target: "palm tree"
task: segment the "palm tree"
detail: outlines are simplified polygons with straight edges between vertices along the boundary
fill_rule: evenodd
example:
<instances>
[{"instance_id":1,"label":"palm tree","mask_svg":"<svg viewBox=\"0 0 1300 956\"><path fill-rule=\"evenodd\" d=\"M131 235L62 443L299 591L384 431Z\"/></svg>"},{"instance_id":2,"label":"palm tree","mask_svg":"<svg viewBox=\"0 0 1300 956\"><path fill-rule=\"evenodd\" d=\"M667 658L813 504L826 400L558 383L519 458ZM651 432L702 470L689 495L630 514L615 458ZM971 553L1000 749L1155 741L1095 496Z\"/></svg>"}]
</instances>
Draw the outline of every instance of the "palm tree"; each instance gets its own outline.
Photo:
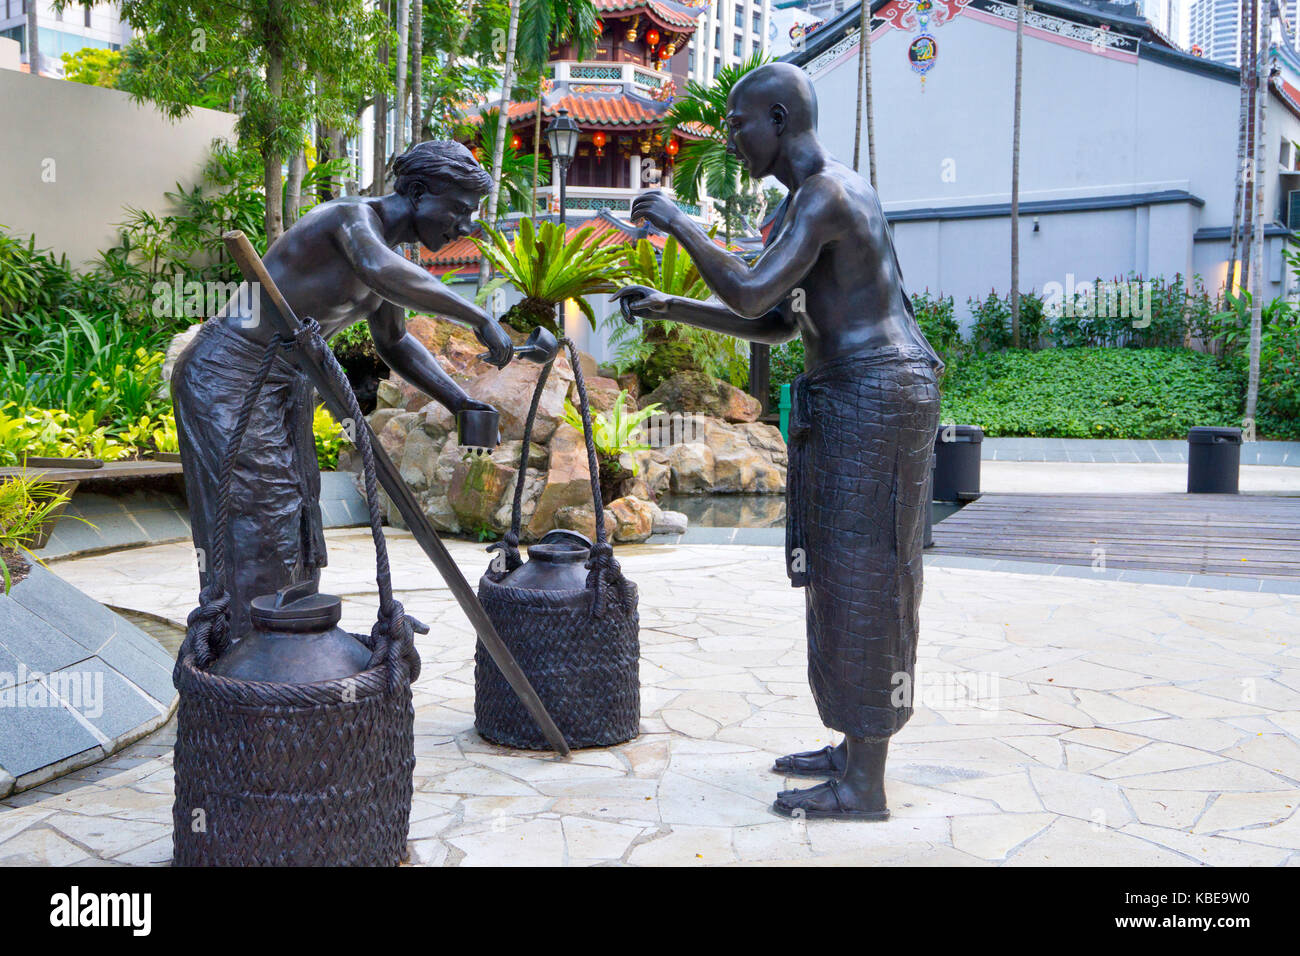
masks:
<instances>
[{"instance_id":1,"label":"palm tree","mask_svg":"<svg viewBox=\"0 0 1300 956\"><path fill-rule=\"evenodd\" d=\"M26 35L29 67L30 75L35 76L40 76L40 59L37 14L36 2L29 0L26 4L27 22Z\"/></svg>"},{"instance_id":2,"label":"palm tree","mask_svg":"<svg viewBox=\"0 0 1300 956\"><path fill-rule=\"evenodd\" d=\"M1011 207L1011 288L1010 296L1012 339L1013 347L1020 348L1019 237L1019 194L1022 94L1024 23L1025 0L1017 0L1017 15L1013 128Z\"/></svg>"},{"instance_id":3,"label":"palm tree","mask_svg":"<svg viewBox=\"0 0 1300 956\"><path fill-rule=\"evenodd\" d=\"M412 144L422 142L422 97L423 43L423 0L416 0L412 9L412 16L410 46L411 76L410 84L411 92L410 122Z\"/></svg>"},{"instance_id":4,"label":"palm tree","mask_svg":"<svg viewBox=\"0 0 1300 956\"><path fill-rule=\"evenodd\" d=\"M483 112L478 134L479 156L486 157L501 155L501 175L496 175L497 166L489 165L490 161L484 163L485 169L499 183L503 201L498 203L499 217L507 211L526 212L535 194L529 169L537 169L542 178L549 182L551 169L549 160L540 158L535 152L531 157L521 156L510 142L498 152L496 141L499 109L494 108Z\"/></svg>"},{"instance_id":5,"label":"palm tree","mask_svg":"<svg viewBox=\"0 0 1300 956\"><path fill-rule=\"evenodd\" d=\"M1225 284L1225 292L1234 293L1238 285L1237 278L1243 234L1243 217L1247 186L1248 144L1252 98L1250 78L1246 66L1250 61L1249 38L1250 6L1255 0L1241 0L1240 6L1239 87L1239 108L1237 162L1235 179L1233 220L1230 235L1229 268Z\"/></svg>"},{"instance_id":6,"label":"palm tree","mask_svg":"<svg viewBox=\"0 0 1300 956\"><path fill-rule=\"evenodd\" d=\"M1265 144L1265 122L1271 72L1271 0L1263 0L1259 17L1259 34L1252 37L1252 43L1258 44L1257 73L1254 79L1257 105L1257 113L1254 130L1255 190L1251 200L1251 216L1254 222L1251 253L1252 293L1245 417L1252 434L1257 407L1260 373L1260 357L1262 333L1262 309L1264 293L1264 195L1266 151Z\"/></svg>"},{"instance_id":7,"label":"palm tree","mask_svg":"<svg viewBox=\"0 0 1300 956\"><path fill-rule=\"evenodd\" d=\"M536 216L536 191L540 185L540 146L542 134L542 86L552 44L569 41L573 47L577 59L585 59L596 45L598 14L592 0L522 0L517 54L522 72L535 73L538 91L533 142L534 146L533 198L531 204L531 215Z\"/></svg>"},{"instance_id":8,"label":"palm tree","mask_svg":"<svg viewBox=\"0 0 1300 956\"><path fill-rule=\"evenodd\" d=\"M771 57L756 51L745 62L722 68L709 86L689 80L684 94L674 102L665 119L665 134L671 136L681 127L690 126L693 134L703 134L703 138L685 141L678 154L673 186L678 196L688 202L701 202L701 186L705 187L710 196L723 199L725 204L726 240L730 243L731 204L749 181L738 159L727 152L726 103L731 90L744 75L768 61Z\"/></svg>"},{"instance_id":9,"label":"palm tree","mask_svg":"<svg viewBox=\"0 0 1300 956\"><path fill-rule=\"evenodd\" d=\"M871 33L872 5L871 0L862 0L860 7L860 53L857 109L853 169L858 172L860 165L860 150L862 137L863 113L865 104L868 151L869 180L874 187L877 182L877 171L874 135L874 117L871 74Z\"/></svg>"},{"instance_id":10,"label":"palm tree","mask_svg":"<svg viewBox=\"0 0 1300 956\"><path fill-rule=\"evenodd\" d=\"M497 128L491 167L495 171L502 171L502 156L506 141L508 105L511 101L521 0L509 0L509 20L503 72L501 100L502 106L497 115ZM500 179L493 177L484 218L487 223L495 223L499 196ZM479 283L480 289L487 283L490 268L489 259L483 255L480 264Z\"/></svg>"}]
</instances>

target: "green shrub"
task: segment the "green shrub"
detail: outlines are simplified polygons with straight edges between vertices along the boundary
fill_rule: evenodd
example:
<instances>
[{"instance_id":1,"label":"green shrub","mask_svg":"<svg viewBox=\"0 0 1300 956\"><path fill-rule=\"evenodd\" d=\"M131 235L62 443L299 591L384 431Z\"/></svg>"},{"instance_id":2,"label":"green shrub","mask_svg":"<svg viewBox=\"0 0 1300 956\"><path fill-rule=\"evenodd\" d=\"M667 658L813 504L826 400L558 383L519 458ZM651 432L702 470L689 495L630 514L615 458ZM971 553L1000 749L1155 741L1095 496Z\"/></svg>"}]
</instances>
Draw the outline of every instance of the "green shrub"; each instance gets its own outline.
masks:
<instances>
[{"instance_id":1,"label":"green shrub","mask_svg":"<svg viewBox=\"0 0 1300 956\"><path fill-rule=\"evenodd\" d=\"M781 387L790 383L804 371L805 355L804 344L800 336L772 348L770 352L769 402L768 407L775 412L779 407Z\"/></svg>"},{"instance_id":2,"label":"green shrub","mask_svg":"<svg viewBox=\"0 0 1300 956\"><path fill-rule=\"evenodd\" d=\"M1242 381L1238 372L1210 356L1184 349L1053 348L1037 351L1013 350L967 357L950 370L944 387L942 421L981 425L989 436L1025 435L1042 437L1184 439L1188 428L1195 425L1229 426L1241 424Z\"/></svg>"},{"instance_id":3,"label":"green shrub","mask_svg":"<svg viewBox=\"0 0 1300 956\"><path fill-rule=\"evenodd\" d=\"M56 509L68 501L69 495L58 490L58 485L23 475L0 481L0 576L5 594L11 589L13 570L25 571L20 552L25 552L35 559L29 548ZM10 562L18 566L11 570Z\"/></svg>"}]
</instances>

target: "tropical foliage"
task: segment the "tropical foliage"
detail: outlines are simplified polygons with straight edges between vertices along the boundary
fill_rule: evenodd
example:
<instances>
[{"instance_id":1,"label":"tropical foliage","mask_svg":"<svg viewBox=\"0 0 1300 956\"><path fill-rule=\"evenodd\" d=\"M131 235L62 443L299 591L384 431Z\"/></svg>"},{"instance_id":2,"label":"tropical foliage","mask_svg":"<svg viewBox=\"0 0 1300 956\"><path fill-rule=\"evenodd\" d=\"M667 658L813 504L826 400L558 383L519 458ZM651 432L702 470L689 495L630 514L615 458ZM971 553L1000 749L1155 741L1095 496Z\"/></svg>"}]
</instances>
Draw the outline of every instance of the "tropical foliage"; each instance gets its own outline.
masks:
<instances>
[{"instance_id":1,"label":"tropical foliage","mask_svg":"<svg viewBox=\"0 0 1300 956\"><path fill-rule=\"evenodd\" d=\"M480 288L476 301L483 303L497 290L508 284L523 294L524 298L503 319L522 332L540 325L555 333L561 331L555 319L555 306L572 299L594 328L596 324L596 315L585 296L613 292L625 271L622 264L623 248L616 244L605 244L604 237L596 234L593 226L585 226L566 242L564 228L554 222L544 222L539 226L527 217L520 219L512 242L505 233L484 224L485 238L473 240L492 267L502 275Z\"/></svg>"},{"instance_id":2,"label":"tropical foliage","mask_svg":"<svg viewBox=\"0 0 1300 956\"><path fill-rule=\"evenodd\" d=\"M536 160L540 185L550 181L551 167L549 157L520 154L509 140L503 145L502 154L501 174L498 178L490 160L496 154L495 149L498 125L497 120L498 109L484 111L477 131L480 162L488 173L499 179L502 202L498 204L497 219L509 212L530 212L533 202L533 167Z\"/></svg>"},{"instance_id":3,"label":"tropical foliage","mask_svg":"<svg viewBox=\"0 0 1300 956\"><path fill-rule=\"evenodd\" d=\"M68 502L68 495L58 490L58 485L25 475L21 475L0 481L0 574L3 578L4 593L8 593L13 583L13 573L9 563L22 564L14 559L19 557L19 552L31 553L28 547L39 535L43 527L56 511Z\"/></svg>"},{"instance_id":4,"label":"tropical foliage","mask_svg":"<svg viewBox=\"0 0 1300 956\"><path fill-rule=\"evenodd\" d=\"M638 327L627 324L618 311L604 319L603 325L616 352L614 365L620 372L635 371L645 390L652 390L665 378L679 371L694 370L741 385L746 381L748 373L748 346L735 337L665 320L647 321ZM640 239L625 255L626 274L621 284L647 286L670 295L700 300L707 299L711 293L688 254L682 250L675 237L668 236L661 254L648 239Z\"/></svg>"},{"instance_id":5,"label":"tropical foliage","mask_svg":"<svg viewBox=\"0 0 1300 956\"><path fill-rule=\"evenodd\" d=\"M626 390L621 390L610 411L597 413L592 416L592 436L597 455L602 498L608 502L620 497L622 482L638 473L639 466L635 459L636 452L652 448L642 438L641 425L660 410L658 402L636 410ZM584 428L580 412L566 397L564 408L564 421L580 431ZM626 468L621 459L625 455L632 456ZM633 410L628 410L629 403L633 405Z\"/></svg>"}]
</instances>

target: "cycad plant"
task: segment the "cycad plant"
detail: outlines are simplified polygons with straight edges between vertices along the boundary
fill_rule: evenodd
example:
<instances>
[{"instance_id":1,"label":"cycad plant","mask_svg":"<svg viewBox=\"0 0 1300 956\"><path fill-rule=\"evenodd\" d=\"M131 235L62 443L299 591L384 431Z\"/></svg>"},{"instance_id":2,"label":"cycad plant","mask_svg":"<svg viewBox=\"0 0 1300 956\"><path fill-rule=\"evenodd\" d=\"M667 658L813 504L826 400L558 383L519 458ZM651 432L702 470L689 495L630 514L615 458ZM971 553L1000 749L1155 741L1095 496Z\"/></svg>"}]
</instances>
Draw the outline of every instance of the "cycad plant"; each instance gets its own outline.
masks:
<instances>
[{"instance_id":1,"label":"cycad plant","mask_svg":"<svg viewBox=\"0 0 1300 956\"><path fill-rule=\"evenodd\" d=\"M484 224L485 238L473 240L485 258L500 275L480 288L477 299L480 304L505 284L513 285L524 297L502 319L522 332L541 325L557 335L562 331L555 319L555 307L572 298L594 328L596 324L596 315L585 296L613 292L626 271L621 262L623 248L620 244L606 243L590 225L579 229L572 239L565 241L565 229L554 222L534 223L532 219L522 218L512 242L503 232Z\"/></svg>"},{"instance_id":2,"label":"cycad plant","mask_svg":"<svg viewBox=\"0 0 1300 956\"><path fill-rule=\"evenodd\" d=\"M693 80L688 82L685 93L674 102L665 119L665 133L672 136L682 127L689 127L692 134L703 134L705 138L684 140L676 161L673 189L680 198L693 203L700 202L702 185L710 196L724 201L728 244L730 240L731 205L749 181L738 158L728 153L726 125L727 99L733 87L747 73L769 61L770 57L757 51L744 62L722 68L710 85L705 85Z\"/></svg>"},{"instance_id":3,"label":"cycad plant","mask_svg":"<svg viewBox=\"0 0 1300 956\"><path fill-rule=\"evenodd\" d=\"M746 381L748 369L748 348L736 337L666 320L647 321L639 328L625 322L616 311L603 322L611 345L616 351L615 365L620 371L635 370L645 390L653 390L665 378L679 371L697 371L741 385ZM683 251L674 237L668 236L661 255L648 239L641 239L625 255L626 276L621 285L644 285L669 295L700 300L707 299L711 293L688 254Z\"/></svg>"}]
</instances>

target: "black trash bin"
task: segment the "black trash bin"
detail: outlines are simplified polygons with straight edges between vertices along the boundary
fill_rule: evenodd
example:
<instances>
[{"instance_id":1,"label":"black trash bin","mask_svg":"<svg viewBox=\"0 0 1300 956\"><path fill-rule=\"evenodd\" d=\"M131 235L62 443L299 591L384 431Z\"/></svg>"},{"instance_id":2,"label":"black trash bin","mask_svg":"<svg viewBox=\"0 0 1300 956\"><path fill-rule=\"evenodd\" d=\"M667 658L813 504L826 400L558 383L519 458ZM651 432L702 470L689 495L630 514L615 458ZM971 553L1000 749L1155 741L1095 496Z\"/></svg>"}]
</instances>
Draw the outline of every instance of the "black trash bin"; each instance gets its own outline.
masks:
<instances>
[{"instance_id":1,"label":"black trash bin","mask_svg":"<svg viewBox=\"0 0 1300 956\"><path fill-rule=\"evenodd\" d=\"M1239 474L1242 431L1236 427L1191 427L1188 434L1188 493L1209 494L1237 494L1239 489Z\"/></svg>"},{"instance_id":2,"label":"black trash bin","mask_svg":"<svg viewBox=\"0 0 1300 956\"><path fill-rule=\"evenodd\" d=\"M947 502L970 501L980 497L980 468L982 445L984 434L981 427L970 425L940 425L936 437L933 500Z\"/></svg>"}]
</instances>

